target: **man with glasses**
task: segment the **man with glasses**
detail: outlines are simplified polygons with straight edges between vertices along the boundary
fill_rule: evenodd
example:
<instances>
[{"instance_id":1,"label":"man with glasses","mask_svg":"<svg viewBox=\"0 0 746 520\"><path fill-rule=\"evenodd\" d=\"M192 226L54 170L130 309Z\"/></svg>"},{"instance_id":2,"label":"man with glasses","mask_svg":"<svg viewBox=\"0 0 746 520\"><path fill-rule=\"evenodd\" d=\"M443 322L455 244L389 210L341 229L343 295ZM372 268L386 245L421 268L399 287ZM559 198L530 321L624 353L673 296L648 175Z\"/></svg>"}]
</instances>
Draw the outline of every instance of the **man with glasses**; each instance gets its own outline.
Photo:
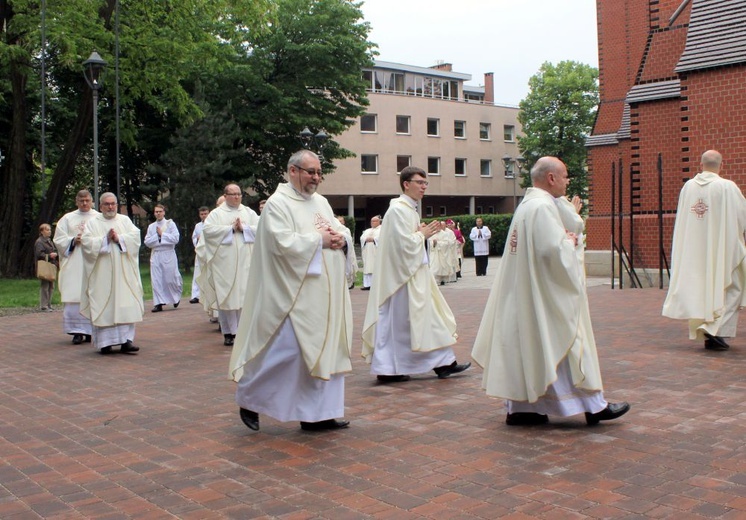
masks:
<instances>
[{"instance_id":1,"label":"man with glasses","mask_svg":"<svg viewBox=\"0 0 746 520\"><path fill-rule=\"evenodd\" d=\"M428 185L424 170L412 166L402 169L400 176L401 196L391 201L379 236L377 257L363 331L363 355L371 365L371 374L377 375L377 380L386 384L410 380L410 374L420 374L433 370L440 379L466 370L471 363L458 364L451 346L456 343L456 324L454 316L442 295L430 269L426 249L427 240L439 230L439 224L436 220L426 225L421 223L417 207L424 195Z\"/></svg>"},{"instance_id":2,"label":"man with glasses","mask_svg":"<svg viewBox=\"0 0 746 520\"><path fill-rule=\"evenodd\" d=\"M77 210L65 214L57 223L53 240L58 252L60 263L59 280L58 285L64 307L63 314L63 329L65 333L73 336L72 343L77 345L86 342L90 342L92 337L92 326L90 320L80 315L80 302L84 260L81 245L81 238L87 221L100 213L92 208L92 197L89 191L84 189L78 192L75 199Z\"/></svg>"},{"instance_id":3,"label":"man with glasses","mask_svg":"<svg viewBox=\"0 0 746 520\"><path fill-rule=\"evenodd\" d=\"M301 429L309 431L331 430L349 427L349 421L337 419L344 416L344 374L351 371L352 311L346 276L346 255L351 254L353 245L350 235L336 218L327 200L316 192L322 178L320 160L312 151L302 150L292 155L287 166L288 182L281 184L267 202L257 228L257 242L249 274L247 295L230 364L230 376L238 383L236 398L242 420L251 430L258 430L260 412L280 421L300 421Z\"/></svg>"},{"instance_id":4,"label":"man with glasses","mask_svg":"<svg viewBox=\"0 0 746 520\"><path fill-rule=\"evenodd\" d=\"M221 330L224 336L224 345L233 346L245 297L249 267L251 262L258 216L253 210L242 204L242 191L237 184L228 184L224 190L225 201L209 213L204 223L202 237L204 248L204 267L200 275L199 285L202 293L203 304L206 310L216 309Z\"/></svg>"},{"instance_id":5,"label":"man with glasses","mask_svg":"<svg viewBox=\"0 0 746 520\"><path fill-rule=\"evenodd\" d=\"M135 333L135 323L142 322L144 310L143 292L139 269L139 250L141 243L141 232L126 215L119 214L117 199L113 193L106 192L100 196L100 213L87 221L81 240L84 263L80 309L81 314L92 321L93 329L93 344L101 354L113 353L113 347L120 346L120 353L133 354L140 350L133 344Z\"/></svg>"}]
</instances>

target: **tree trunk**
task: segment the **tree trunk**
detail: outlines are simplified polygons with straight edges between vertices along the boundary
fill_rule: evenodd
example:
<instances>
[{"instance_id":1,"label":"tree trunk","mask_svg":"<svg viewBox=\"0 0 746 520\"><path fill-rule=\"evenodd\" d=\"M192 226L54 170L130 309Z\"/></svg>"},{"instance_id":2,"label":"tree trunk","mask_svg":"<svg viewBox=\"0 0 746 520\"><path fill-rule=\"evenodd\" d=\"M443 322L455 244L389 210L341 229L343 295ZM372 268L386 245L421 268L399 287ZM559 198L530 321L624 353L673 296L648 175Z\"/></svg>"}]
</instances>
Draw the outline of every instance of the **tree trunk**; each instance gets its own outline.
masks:
<instances>
[{"instance_id":1,"label":"tree trunk","mask_svg":"<svg viewBox=\"0 0 746 520\"><path fill-rule=\"evenodd\" d=\"M10 148L7 154L7 162L0 171L0 185L2 189L0 193L0 226L3 230L3 238L0 242L0 274L5 277L15 277L31 268L19 261L19 249L22 241L24 188L26 173L26 126L27 118L26 89L27 77L25 64L12 61L10 65L10 80L12 88L12 126L10 134Z\"/></svg>"}]
</instances>

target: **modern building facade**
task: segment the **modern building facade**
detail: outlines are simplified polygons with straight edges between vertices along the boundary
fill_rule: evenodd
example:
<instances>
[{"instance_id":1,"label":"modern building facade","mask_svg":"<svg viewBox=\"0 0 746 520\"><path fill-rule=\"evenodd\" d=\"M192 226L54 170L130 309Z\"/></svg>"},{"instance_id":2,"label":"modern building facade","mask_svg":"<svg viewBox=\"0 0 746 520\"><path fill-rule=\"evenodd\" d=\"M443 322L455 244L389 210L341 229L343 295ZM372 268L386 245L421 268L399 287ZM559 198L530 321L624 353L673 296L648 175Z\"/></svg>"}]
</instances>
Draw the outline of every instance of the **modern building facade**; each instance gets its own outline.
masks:
<instances>
[{"instance_id":1,"label":"modern building facade","mask_svg":"<svg viewBox=\"0 0 746 520\"><path fill-rule=\"evenodd\" d=\"M597 0L600 86L600 105L593 133L588 140L591 208L587 226L587 249L611 250L613 222L613 243L623 246L635 268L657 269L665 266L669 256L679 192L684 182L698 173L701 154L708 149L718 149L724 156L722 175L742 186L746 183L746 27L746 2L733 0Z\"/></svg>"},{"instance_id":2,"label":"modern building facade","mask_svg":"<svg viewBox=\"0 0 746 520\"><path fill-rule=\"evenodd\" d=\"M463 84L472 78L469 74L453 72L449 63L427 68L377 61L374 67L363 71L363 77L370 82L368 112L344 133L336 138L340 145L354 152L356 157L335 162L336 171L324 179L318 191L326 196L337 213L356 217L358 230L374 215L384 213L391 199L401 193L398 173L410 164L427 170L430 184L421 209L423 217L434 217L467 214L511 213L523 194L519 179L514 179L516 164L507 173L503 163L503 156L519 157L516 137L520 135L521 127L517 120L518 108L494 105L492 73L485 74L485 87L470 87Z\"/></svg>"}]
</instances>

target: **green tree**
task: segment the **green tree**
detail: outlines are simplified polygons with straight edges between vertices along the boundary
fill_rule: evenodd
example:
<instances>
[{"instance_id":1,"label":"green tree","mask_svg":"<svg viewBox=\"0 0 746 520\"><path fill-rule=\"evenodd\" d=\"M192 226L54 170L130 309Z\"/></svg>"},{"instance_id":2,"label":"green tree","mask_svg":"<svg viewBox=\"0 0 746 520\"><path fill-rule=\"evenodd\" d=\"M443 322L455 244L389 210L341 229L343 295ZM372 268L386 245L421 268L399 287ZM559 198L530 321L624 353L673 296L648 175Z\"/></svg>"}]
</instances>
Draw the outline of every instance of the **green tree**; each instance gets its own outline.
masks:
<instances>
[{"instance_id":1,"label":"green tree","mask_svg":"<svg viewBox=\"0 0 746 520\"><path fill-rule=\"evenodd\" d=\"M529 94L520 102L518 119L522 126L524 137L519 137L518 146L525 160L525 166L521 184L524 188L530 185L530 176L526 173L541 156L556 156L566 163L570 179L568 194L577 194L584 198L587 193L587 176L585 140L592 128L599 100L598 91L598 70L588 65L572 61L563 61L555 65L545 61L538 73L529 79Z\"/></svg>"},{"instance_id":2,"label":"green tree","mask_svg":"<svg viewBox=\"0 0 746 520\"><path fill-rule=\"evenodd\" d=\"M43 196L34 198L33 193L40 192L39 145L39 87L41 46L40 25L40 3L36 0L0 0L0 117L0 146L7 158L0 170L0 225L5 233L0 246L0 274L12 277L29 269L35 224L42 221L53 221L61 213L63 197L79 182L78 174L90 180L89 167L79 165L91 138L92 97L83 80L81 63L95 49L113 68L114 60L113 14L118 3L120 7L120 101L122 109L122 158L135 169L122 170L137 179L149 155L141 153L144 114L156 116L161 120L186 124L199 118L201 113L186 87L185 79L201 74L215 74L225 69L236 54L238 43L261 33L272 21L272 0L144 0L139 2L108 0L46 0L48 110L49 142L48 182ZM113 164L113 148L105 145L113 130L113 109L113 74L109 74L100 103L102 150L102 165ZM138 184L125 178L125 193L132 192L127 187ZM111 172L102 171L103 180L115 177Z\"/></svg>"}]
</instances>

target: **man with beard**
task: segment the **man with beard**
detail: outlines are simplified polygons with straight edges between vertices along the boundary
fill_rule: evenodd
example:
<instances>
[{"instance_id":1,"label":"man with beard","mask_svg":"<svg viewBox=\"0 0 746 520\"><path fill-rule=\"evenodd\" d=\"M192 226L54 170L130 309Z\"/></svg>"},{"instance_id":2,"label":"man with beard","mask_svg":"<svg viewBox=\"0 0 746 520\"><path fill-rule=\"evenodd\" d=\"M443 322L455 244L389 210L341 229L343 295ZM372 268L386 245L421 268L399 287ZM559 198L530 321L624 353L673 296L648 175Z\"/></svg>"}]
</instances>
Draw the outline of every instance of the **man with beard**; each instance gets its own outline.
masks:
<instances>
[{"instance_id":1,"label":"man with beard","mask_svg":"<svg viewBox=\"0 0 746 520\"><path fill-rule=\"evenodd\" d=\"M141 244L140 231L127 216L119 214L117 199L113 193L106 192L100 196L101 213L88 221L81 238L81 243L85 262L82 287L80 312L92 321L94 345L102 355L112 353L112 348L119 345L122 353L133 354L140 350L133 343L135 335L135 323L142 321L144 311L143 292L139 269L139 248Z\"/></svg>"},{"instance_id":2,"label":"man with beard","mask_svg":"<svg viewBox=\"0 0 746 520\"><path fill-rule=\"evenodd\" d=\"M352 239L336 218L327 200L316 192L322 176L318 155L306 150L294 153L287 164L288 183L281 184L267 202L257 228L257 242L249 273L247 294L230 365L230 377L238 382L236 398L242 420L251 430L258 430L260 412L280 421L299 421L303 430L314 431L347 428L350 422L337 419L344 416L344 374L351 371L352 310L345 274L346 256L352 249Z\"/></svg>"}]
</instances>

